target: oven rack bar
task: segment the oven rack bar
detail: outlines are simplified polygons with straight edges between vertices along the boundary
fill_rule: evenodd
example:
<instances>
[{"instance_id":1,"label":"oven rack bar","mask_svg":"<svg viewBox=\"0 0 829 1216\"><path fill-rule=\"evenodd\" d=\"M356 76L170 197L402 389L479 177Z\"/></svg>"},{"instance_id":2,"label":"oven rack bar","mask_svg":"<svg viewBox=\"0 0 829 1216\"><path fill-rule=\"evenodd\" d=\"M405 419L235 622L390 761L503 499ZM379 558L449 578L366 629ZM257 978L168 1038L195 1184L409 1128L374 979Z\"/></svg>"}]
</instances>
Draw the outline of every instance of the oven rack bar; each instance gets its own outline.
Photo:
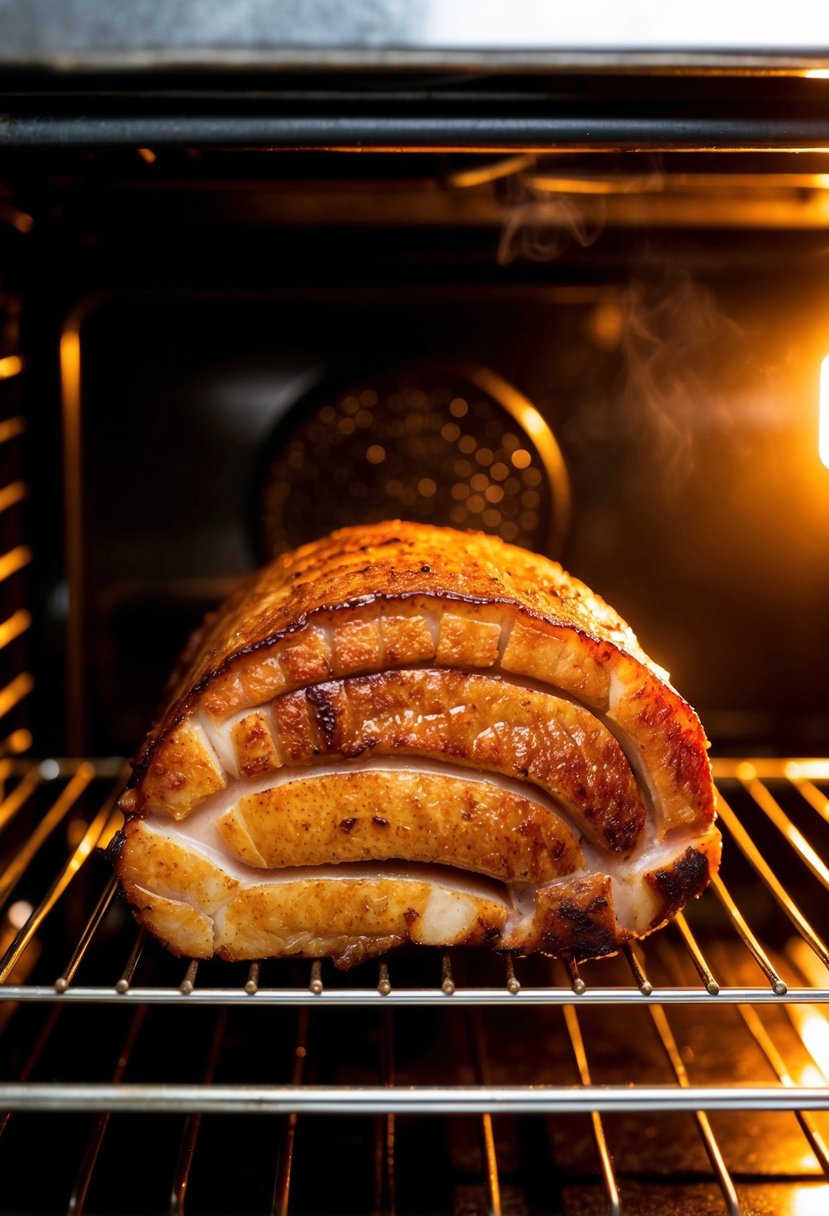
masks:
<instances>
[{"instance_id":1,"label":"oven rack bar","mask_svg":"<svg viewBox=\"0 0 829 1216\"><path fill-rule=\"evenodd\" d=\"M542 1085L510 1086L493 1085L388 1087L380 1085L267 1086L195 1084L61 1083L28 1081L0 1083L0 1111L40 1111L172 1113L296 1115L305 1114L561 1114L659 1112L829 1110L829 1086L800 1086L795 1092L783 1085L606 1085L576 1086Z\"/></svg>"},{"instance_id":2,"label":"oven rack bar","mask_svg":"<svg viewBox=\"0 0 829 1216\"><path fill-rule=\"evenodd\" d=\"M568 113L549 113L549 102L515 115L497 104L489 114L482 105L457 113L418 112L385 114L393 97L346 115L343 102L336 113L314 113L313 101L304 115L295 102L279 111L280 99L263 111L227 113L219 109L207 113L203 103L159 113L131 109L127 98L101 109L92 98L78 108L74 98L53 98L51 109L38 97L33 107L26 96L12 99L0 116L0 146L6 149L180 147L342 151L485 152L489 153L604 152L822 152L829 144L829 120L822 111L788 106L786 116L757 104L736 114L734 104L714 110L707 102L690 107L674 100L669 112L647 114L618 105L612 114L585 107Z\"/></svg>"},{"instance_id":3,"label":"oven rack bar","mask_svg":"<svg viewBox=\"0 0 829 1216\"><path fill-rule=\"evenodd\" d=\"M733 1005L829 1004L829 989L790 988L782 995L763 987L721 987L714 997L704 989L687 986L655 988L647 995L634 988L612 987L589 987L576 994L572 988L542 987L521 987L518 992L492 987L457 988L450 997L438 988L394 988L385 993L375 988L326 989L318 993L300 988L258 989L251 993L244 988L210 987L186 989L172 987L137 987L121 993L115 987L93 986L74 986L60 992L54 985L7 985L0 986L0 1001L37 1004L51 1003L74 1004L209 1006L261 1007L266 1006L352 1007L457 1005L476 1007L485 1005L624 1006L689 1005L712 1008Z\"/></svg>"},{"instance_id":4,"label":"oven rack bar","mask_svg":"<svg viewBox=\"0 0 829 1216\"><path fill-rule=\"evenodd\" d=\"M33 827L18 851L0 866L0 905L7 904L38 850L71 821L80 836L37 906L27 905L0 962L0 1010L4 1003L62 1003L268 1006L443 1005L609 1005L642 1006L695 1004L701 1007L753 1004L815 1005L829 1003L829 953L825 942L782 883L743 825L742 818L720 792L720 815L728 854L742 853L757 879L788 920L811 963L797 966L787 982L773 964L720 875L704 898L714 911L714 900L766 983L722 982L683 913L669 930L701 979L697 988L678 977L670 984L652 982L639 955L647 956L651 941L624 950L633 984L588 984L575 963L567 964L567 983L521 984L521 960L504 959L504 982L477 983L463 979L454 952L434 953L435 977L413 987L398 959L380 963L376 987L324 979L320 961L309 962L308 980L276 985L263 982L262 964L251 963L245 980L216 985L211 978L200 984L198 961L183 962L184 974L178 983L133 983L144 954L157 949L141 931L124 948L124 966L109 979L89 979L102 927L115 907L115 878L106 881L61 973L51 985L41 976L27 984L29 946L56 921L52 914L97 847L106 844L121 821L114 803L123 781L123 760L4 760L6 783L0 796L0 832L19 815L32 813L37 796L49 798L45 811L36 811ZM806 837L794 827L781 802L781 789L796 797L808 816L829 820L829 802L824 788L829 778L829 760L755 760L715 761L720 788L728 788L731 801L739 794L753 814L767 817L811 882L824 878Z\"/></svg>"}]
</instances>

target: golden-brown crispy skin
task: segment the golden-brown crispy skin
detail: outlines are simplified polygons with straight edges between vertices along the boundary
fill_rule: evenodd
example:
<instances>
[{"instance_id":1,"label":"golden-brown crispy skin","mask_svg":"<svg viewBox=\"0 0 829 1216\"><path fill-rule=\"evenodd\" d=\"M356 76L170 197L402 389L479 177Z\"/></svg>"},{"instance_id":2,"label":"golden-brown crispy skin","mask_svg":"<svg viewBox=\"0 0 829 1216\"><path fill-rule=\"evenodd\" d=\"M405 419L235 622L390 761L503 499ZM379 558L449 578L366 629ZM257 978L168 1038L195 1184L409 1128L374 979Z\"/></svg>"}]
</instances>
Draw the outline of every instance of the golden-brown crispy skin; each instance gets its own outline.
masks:
<instances>
[{"instance_id":1,"label":"golden-brown crispy skin","mask_svg":"<svg viewBox=\"0 0 829 1216\"><path fill-rule=\"evenodd\" d=\"M542 883L581 868L585 862L577 837L564 820L551 809L500 785L440 772L358 768L291 780L242 797L217 820L217 829L234 856L249 866L272 869L395 859L452 866L505 881Z\"/></svg>"},{"instance_id":2,"label":"golden-brown crispy skin","mask_svg":"<svg viewBox=\"0 0 829 1216\"><path fill-rule=\"evenodd\" d=\"M171 686L166 709L139 754L131 787L120 802L129 819L116 864L125 890L142 920L176 951L200 957L327 953L351 961L407 940L435 944L487 941L506 949L601 955L656 926L703 889L720 858L705 737L696 716L642 651L630 629L605 603L556 564L485 536L390 521L341 531L283 557L248 580L203 628ZM462 770L480 775L475 821L462 817L470 808ZM341 768L386 756L397 759L393 773ZM507 886L469 891L463 872L499 878ZM392 876L370 868L407 860L414 868ZM428 773L410 756L459 767ZM440 862L441 871L417 870L426 862Z\"/></svg>"},{"instance_id":3,"label":"golden-brown crispy skin","mask_svg":"<svg viewBox=\"0 0 829 1216\"><path fill-rule=\"evenodd\" d=\"M487 536L392 521L340 531L284 556L247 580L216 614L139 755L134 780L138 792L132 806L138 810L154 788L165 786L169 774L181 790L192 770L210 763L186 746L184 764L177 729L199 711L219 720L287 691L337 676L437 660L440 665L487 668L498 660L498 645L502 645L501 670L534 678L579 699L635 738L657 795L657 818L664 815L666 831L680 823L702 827L713 815L713 797L704 734L695 714L642 652L631 629L600 598L554 563ZM206 796L204 773L193 795ZM190 791L181 796L192 806Z\"/></svg>"},{"instance_id":4,"label":"golden-brown crispy skin","mask_svg":"<svg viewBox=\"0 0 829 1216\"><path fill-rule=\"evenodd\" d=\"M588 710L564 699L488 675L426 668L378 674L322 683L274 700L273 715L281 752L293 764L310 763L318 756L412 755L446 759L484 771L518 777L541 788L573 816L579 828L595 843L614 852L629 853L637 843L646 819L645 809L632 773L618 741Z\"/></svg>"}]
</instances>

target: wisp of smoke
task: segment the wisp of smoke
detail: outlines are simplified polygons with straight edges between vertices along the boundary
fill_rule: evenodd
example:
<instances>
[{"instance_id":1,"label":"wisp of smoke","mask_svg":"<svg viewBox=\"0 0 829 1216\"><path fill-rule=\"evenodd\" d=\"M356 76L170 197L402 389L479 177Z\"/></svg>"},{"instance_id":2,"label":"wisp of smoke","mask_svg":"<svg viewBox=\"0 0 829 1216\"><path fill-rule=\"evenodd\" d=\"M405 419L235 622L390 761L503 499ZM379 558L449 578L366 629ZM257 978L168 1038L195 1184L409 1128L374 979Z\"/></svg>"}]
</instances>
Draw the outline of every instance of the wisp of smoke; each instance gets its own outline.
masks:
<instances>
[{"instance_id":1,"label":"wisp of smoke","mask_svg":"<svg viewBox=\"0 0 829 1216\"><path fill-rule=\"evenodd\" d=\"M604 200L600 197L586 206L584 201L564 194L512 204L500 237L498 252L499 265L520 258L536 261L555 260L573 241L583 247L591 246L598 238L604 226L605 216Z\"/></svg>"},{"instance_id":2,"label":"wisp of smoke","mask_svg":"<svg viewBox=\"0 0 829 1216\"><path fill-rule=\"evenodd\" d=\"M622 319L619 350L623 363L623 382L612 419L598 402L581 410L575 427L583 439L608 435L608 430L633 442L652 473L652 485L670 497L680 490L693 468L700 437L734 432L732 372L745 370L745 333L723 311L712 290L669 256L655 263L652 251L642 247L645 261L620 296ZM499 264L515 260L550 261L562 256L573 243L585 249L597 242L608 218L608 200L614 195L648 194L663 189L664 180L659 163L649 163L645 172L627 177L568 179L591 192L568 191L564 168L546 174L541 166L505 177L497 185L507 213L498 248Z\"/></svg>"},{"instance_id":3,"label":"wisp of smoke","mask_svg":"<svg viewBox=\"0 0 829 1216\"><path fill-rule=\"evenodd\" d=\"M639 438L664 487L677 491L691 471L695 460L695 440L700 434L729 431L731 413L724 369L741 362L743 332L737 324L723 312L710 289L675 266L666 266L657 278L633 280L623 296L622 354L624 359L624 382L621 404L626 421L625 430Z\"/></svg>"}]
</instances>

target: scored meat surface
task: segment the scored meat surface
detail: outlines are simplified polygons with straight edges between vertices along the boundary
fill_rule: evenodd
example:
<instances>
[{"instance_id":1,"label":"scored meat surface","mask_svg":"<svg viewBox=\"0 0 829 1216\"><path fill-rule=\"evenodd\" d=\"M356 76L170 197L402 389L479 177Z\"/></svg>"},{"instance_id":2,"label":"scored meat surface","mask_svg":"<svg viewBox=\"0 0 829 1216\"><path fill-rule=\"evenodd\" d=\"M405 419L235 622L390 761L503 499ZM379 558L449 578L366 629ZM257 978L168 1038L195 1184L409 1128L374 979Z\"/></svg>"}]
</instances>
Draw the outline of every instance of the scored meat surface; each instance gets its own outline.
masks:
<instances>
[{"instance_id":1,"label":"scored meat surface","mask_svg":"<svg viewBox=\"0 0 829 1216\"><path fill-rule=\"evenodd\" d=\"M498 949L587 957L605 954L657 927L703 890L720 861L706 739L699 721L613 610L555 563L484 535L391 521L342 530L280 558L248 579L194 637L170 685L166 708L145 742L120 805L127 820L111 851L123 889L139 920L177 954L232 959L328 955L345 966L408 941L439 946L489 943Z\"/></svg>"}]
</instances>

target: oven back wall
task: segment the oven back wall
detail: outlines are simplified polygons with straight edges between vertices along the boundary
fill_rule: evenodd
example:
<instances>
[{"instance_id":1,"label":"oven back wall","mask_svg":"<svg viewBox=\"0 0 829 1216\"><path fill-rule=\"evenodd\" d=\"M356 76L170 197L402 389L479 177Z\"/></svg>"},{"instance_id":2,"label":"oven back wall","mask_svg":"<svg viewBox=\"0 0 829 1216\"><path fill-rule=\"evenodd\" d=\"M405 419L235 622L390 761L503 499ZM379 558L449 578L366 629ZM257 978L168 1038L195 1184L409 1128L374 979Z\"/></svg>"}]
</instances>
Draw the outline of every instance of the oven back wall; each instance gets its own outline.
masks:
<instances>
[{"instance_id":1,"label":"oven back wall","mask_svg":"<svg viewBox=\"0 0 829 1216\"><path fill-rule=\"evenodd\" d=\"M493 368L526 394L548 421L564 452L573 486L573 517L560 559L632 620L644 644L699 710L720 749L749 742L816 743L826 734L824 625L829 614L829 474L816 459L815 324L806 325L821 295L818 283L804 302L802 285L780 277L722 275L696 280L663 269L631 279L577 284L517 282L493 264L488 281L463 282L463 268L444 257L441 282L380 283L384 265L365 240L350 280L335 279L324 287L274 286L258 290L116 291L91 301L81 326L81 417L86 569L84 634L89 656L86 703L90 747L98 751L129 751L145 729L178 649L204 612L261 559L256 497L274 435L290 433L291 411L309 390L327 380L342 393L396 366L451 360ZM359 433L355 434L355 468L368 459ZM342 523L357 518L360 504L344 504ZM299 474L325 481L325 469L309 468ZM391 495L388 515L406 512ZM315 245L308 240L302 251L312 265Z\"/></svg>"},{"instance_id":2,"label":"oven back wall","mask_svg":"<svg viewBox=\"0 0 829 1216\"><path fill-rule=\"evenodd\" d=\"M146 153L20 154L7 165L14 203L33 218L18 258L29 416L37 420L29 444L39 737L38 749L130 752L143 736L176 655L191 628L242 574L262 559L255 501L275 434L290 432L292 409L322 384L340 393L396 369L448 362L495 371L533 402L559 441L569 472L574 510L558 557L630 619L646 647L700 712L718 750L821 748L829 730L823 695L829 668L824 638L829 602L829 474L817 457L817 389L820 360L829 349L829 286L822 229L802 227L789 200L789 227L759 228L757 214L775 216L772 165L750 163L765 204L717 184L715 221L704 227L703 184L687 186L688 158L669 166L696 200L671 196L670 173L658 200L693 218L682 226L636 227L654 204L611 195L604 226L579 227L585 203L574 195L533 204L517 182L458 187L470 158ZM642 160L593 158L566 168L573 180L637 173L650 182L654 174ZM67 604L79 606L68 647L75 673L66 710L59 686L66 663ZM62 444L61 430L77 404L77 452ZM61 340L76 329L79 364L60 357ZM77 543L67 579L63 525ZM406 514L406 504L390 493L388 515ZM370 460L356 433L354 467ZM341 522L357 519L351 498ZM721 226L733 203L734 228ZM610 222L623 202L626 221Z\"/></svg>"}]
</instances>

